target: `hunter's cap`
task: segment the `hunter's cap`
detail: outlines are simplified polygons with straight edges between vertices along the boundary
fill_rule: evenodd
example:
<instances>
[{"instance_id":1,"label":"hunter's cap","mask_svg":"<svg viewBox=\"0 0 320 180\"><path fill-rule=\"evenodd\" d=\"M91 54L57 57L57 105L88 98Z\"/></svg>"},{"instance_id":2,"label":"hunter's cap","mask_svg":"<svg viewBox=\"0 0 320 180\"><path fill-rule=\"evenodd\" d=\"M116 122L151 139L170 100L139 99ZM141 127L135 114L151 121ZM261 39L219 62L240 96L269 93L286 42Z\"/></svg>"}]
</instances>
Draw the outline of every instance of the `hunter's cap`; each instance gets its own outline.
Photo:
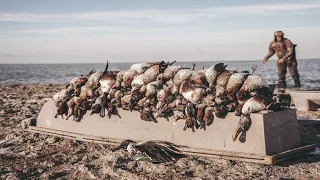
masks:
<instances>
[{"instance_id":1,"label":"hunter's cap","mask_svg":"<svg viewBox=\"0 0 320 180\"><path fill-rule=\"evenodd\" d=\"M284 35L285 34L281 31L276 31L274 34L275 38L277 36L283 37Z\"/></svg>"}]
</instances>

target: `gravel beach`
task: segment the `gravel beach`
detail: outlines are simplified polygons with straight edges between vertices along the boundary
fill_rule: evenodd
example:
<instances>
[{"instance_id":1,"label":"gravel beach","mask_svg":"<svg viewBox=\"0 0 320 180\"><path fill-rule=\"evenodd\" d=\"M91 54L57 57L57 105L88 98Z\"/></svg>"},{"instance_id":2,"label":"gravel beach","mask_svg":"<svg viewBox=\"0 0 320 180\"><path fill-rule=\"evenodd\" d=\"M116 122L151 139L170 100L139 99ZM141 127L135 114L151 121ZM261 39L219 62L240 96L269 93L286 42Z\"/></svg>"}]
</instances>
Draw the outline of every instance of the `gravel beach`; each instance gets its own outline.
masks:
<instances>
[{"instance_id":1,"label":"gravel beach","mask_svg":"<svg viewBox=\"0 0 320 180\"><path fill-rule=\"evenodd\" d=\"M121 151L114 153L111 152L111 146L88 143L81 142L23 131L21 127L22 120L29 118L36 117L44 103L65 86L64 84L0 84L0 179L292 179L320 179L320 154L309 154L282 163L275 166L215 159L194 157L190 156L186 158L181 159L175 163L161 164L154 164L147 162L135 162L128 159L126 151ZM320 148L320 110L312 112L297 112L299 122L302 141L308 143L314 143Z\"/></svg>"}]
</instances>

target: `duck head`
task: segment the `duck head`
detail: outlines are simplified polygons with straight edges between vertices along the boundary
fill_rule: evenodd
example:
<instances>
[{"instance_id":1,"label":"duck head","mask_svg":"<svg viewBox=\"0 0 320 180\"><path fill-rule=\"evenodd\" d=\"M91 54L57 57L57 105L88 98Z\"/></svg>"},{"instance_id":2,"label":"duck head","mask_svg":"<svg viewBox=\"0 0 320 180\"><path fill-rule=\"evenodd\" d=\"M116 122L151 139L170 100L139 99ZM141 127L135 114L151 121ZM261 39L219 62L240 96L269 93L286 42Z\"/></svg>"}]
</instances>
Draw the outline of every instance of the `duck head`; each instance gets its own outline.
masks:
<instances>
[{"instance_id":1,"label":"duck head","mask_svg":"<svg viewBox=\"0 0 320 180\"><path fill-rule=\"evenodd\" d=\"M214 110L216 117L221 118L225 117L228 113L228 108L223 105L216 105L214 108Z\"/></svg>"},{"instance_id":2,"label":"duck head","mask_svg":"<svg viewBox=\"0 0 320 180\"><path fill-rule=\"evenodd\" d=\"M112 149L112 152L114 152L121 149L127 149L130 144L132 145L137 143L136 142L129 139L126 140L122 142L121 143L119 146Z\"/></svg>"},{"instance_id":3,"label":"duck head","mask_svg":"<svg viewBox=\"0 0 320 180\"><path fill-rule=\"evenodd\" d=\"M101 111L101 105L99 104L94 104L91 109L90 116L95 113L100 113Z\"/></svg>"},{"instance_id":4,"label":"duck head","mask_svg":"<svg viewBox=\"0 0 320 180\"><path fill-rule=\"evenodd\" d=\"M58 115L61 115L63 119L63 114L66 114L68 110L67 101L68 100L62 100L64 101L60 101L57 106L56 113L54 117L57 118Z\"/></svg>"},{"instance_id":5,"label":"duck head","mask_svg":"<svg viewBox=\"0 0 320 180\"><path fill-rule=\"evenodd\" d=\"M238 123L238 125L232 136L232 140L235 141L239 135L240 133L248 131L251 125L252 120L251 122L250 114L246 115L241 115L240 119Z\"/></svg>"}]
</instances>

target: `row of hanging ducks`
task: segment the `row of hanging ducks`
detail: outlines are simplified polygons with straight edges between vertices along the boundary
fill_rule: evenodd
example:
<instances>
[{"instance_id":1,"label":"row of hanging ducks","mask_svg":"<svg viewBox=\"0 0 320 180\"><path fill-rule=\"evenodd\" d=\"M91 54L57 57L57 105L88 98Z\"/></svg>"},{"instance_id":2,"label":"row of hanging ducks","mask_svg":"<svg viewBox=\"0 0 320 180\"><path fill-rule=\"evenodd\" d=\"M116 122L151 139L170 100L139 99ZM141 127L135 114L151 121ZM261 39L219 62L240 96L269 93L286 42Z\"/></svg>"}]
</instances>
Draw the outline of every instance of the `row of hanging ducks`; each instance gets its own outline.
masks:
<instances>
[{"instance_id":1,"label":"row of hanging ducks","mask_svg":"<svg viewBox=\"0 0 320 180\"><path fill-rule=\"evenodd\" d=\"M190 127L194 133L196 129L204 129L212 123L215 116L219 118L225 117L228 112L233 112L240 117L239 125L231 138L235 141L240 133L248 130L251 124L250 113L260 111L264 109L276 109L268 83L262 78L253 74L257 67L252 67L252 74L247 71L238 72L226 69L227 65L223 63L219 63L207 69L195 70L195 64L190 68L173 65L175 62L163 62L133 64L127 71L109 71L109 62L103 72L92 70L88 74L73 78L66 88L62 90L53 96L57 108L55 117L66 115L66 119L72 116L75 121L80 121L87 111L91 111L90 115L97 113L103 118L107 112L109 119L113 114L121 117L116 108L120 108L130 111L138 111L142 120L156 122L158 117L163 117L167 118L173 116L174 120L185 119L185 124L183 131Z\"/></svg>"}]
</instances>

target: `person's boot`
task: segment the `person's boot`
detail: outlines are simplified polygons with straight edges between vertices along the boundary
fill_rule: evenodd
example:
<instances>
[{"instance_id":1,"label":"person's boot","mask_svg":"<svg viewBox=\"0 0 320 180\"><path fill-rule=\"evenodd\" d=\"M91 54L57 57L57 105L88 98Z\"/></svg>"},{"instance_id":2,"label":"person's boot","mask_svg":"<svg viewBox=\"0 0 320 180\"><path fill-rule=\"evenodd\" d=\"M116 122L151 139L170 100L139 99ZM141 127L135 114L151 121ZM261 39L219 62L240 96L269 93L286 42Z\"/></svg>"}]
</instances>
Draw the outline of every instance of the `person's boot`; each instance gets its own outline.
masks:
<instances>
[{"instance_id":1,"label":"person's boot","mask_svg":"<svg viewBox=\"0 0 320 180\"><path fill-rule=\"evenodd\" d=\"M278 92L280 93L284 93L287 86L285 81L280 81L278 84Z\"/></svg>"},{"instance_id":2,"label":"person's boot","mask_svg":"<svg viewBox=\"0 0 320 180\"><path fill-rule=\"evenodd\" d=\"M294 81L295 85L295 88L300 88L301 87L300 80L299 79L295 79Z\"/></svg>"}]
</instances>

